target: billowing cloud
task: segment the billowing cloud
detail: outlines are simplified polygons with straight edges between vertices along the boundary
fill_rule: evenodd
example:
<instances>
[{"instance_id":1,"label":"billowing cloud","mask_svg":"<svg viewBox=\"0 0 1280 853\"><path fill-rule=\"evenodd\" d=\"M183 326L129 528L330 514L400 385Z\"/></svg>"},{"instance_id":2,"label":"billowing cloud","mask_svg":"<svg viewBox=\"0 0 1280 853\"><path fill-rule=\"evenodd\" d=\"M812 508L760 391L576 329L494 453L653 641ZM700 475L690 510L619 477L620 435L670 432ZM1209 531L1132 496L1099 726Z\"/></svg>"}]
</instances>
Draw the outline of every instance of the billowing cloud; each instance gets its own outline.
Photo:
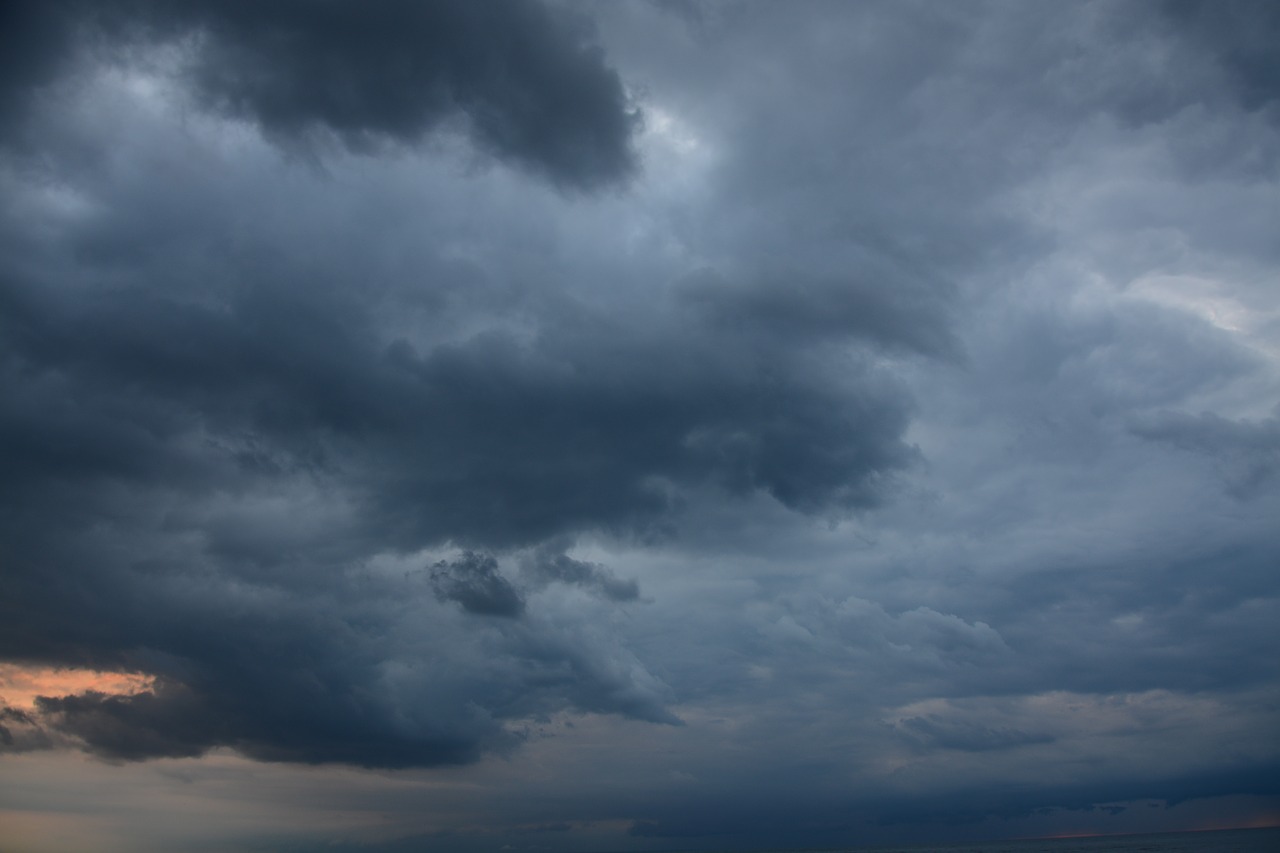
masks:
<instances>
[{"instance_id":1,"label":"billowing cloud","mask_svg":"<svg viewBox=\"0 0 1280 853\"><path fill-rule=\"evenodd\" d=\"M535 587L544 587L549 584L557 583L575 586L618 602L634 601L640 597L639 584L633 579L618 578L604 566L572 558L551 542L537 550L522 563L522 575L531 580Z\"/></svg>"},{"instance_id":2,"label":"billowing cloud","mask_svg":"<svg viewBox=\"0 0 1280 853\"><path fill-rule=\"evenodd\" d=\"M439 561L430 568L431 580L438 596L443 599L455 601L465 610L472 613L511 618L519 617L524 609L524 602L513 586L499 573L496 560L490 556L468 552L455 561Z\"/></svg>"},{"instance_id":3,"label":"billowing cloud","mask_svg":"<svg viewBox=\"0 0 1280 853\"><path fill-rule=\"evenodd\" d=\"M1276 16L1261 5L1160 3L767 4L67 3L6 5L0 88L0 658L24 687L0 704L0 785L30 827L44 827L44 804L81 810L91 790L111 790L113 813L191 780L184 820L147 842L117 826L119 849L296 845L477 850L553 837L567 849L813 846L933 839L1255 822L1275 813L1278 586L1280 346L1274 227L1280 148L1266 39ZM247 828L187 813L217 789L219 813L273 816Z\"/></svg>"},{"instance_id":4,"label":"billowing cloud","mask_svg":"<svg viewBox=\"0 0 1280 853\"><path fill-rule=\"evenodd\" d=\"M256 123L271 137L287 141L314 141L317 130L331 133L349 147L366 151L385 144L413 145L430 133L459 121L481 150L530 169L566 187L585 188L623 180L635 169L631 137L639 121L616 73L605 65L585 20L526 0L491 4L390 2L363 9L343 2L189 3L173 4L131 0L103 3L57 0L51 3L7 3L5 112L14 114L23 98L30 98L92 49L126 62L130 50L172 43L180 54L179 75L201 104Z\"/></svg>"}]
</instances>

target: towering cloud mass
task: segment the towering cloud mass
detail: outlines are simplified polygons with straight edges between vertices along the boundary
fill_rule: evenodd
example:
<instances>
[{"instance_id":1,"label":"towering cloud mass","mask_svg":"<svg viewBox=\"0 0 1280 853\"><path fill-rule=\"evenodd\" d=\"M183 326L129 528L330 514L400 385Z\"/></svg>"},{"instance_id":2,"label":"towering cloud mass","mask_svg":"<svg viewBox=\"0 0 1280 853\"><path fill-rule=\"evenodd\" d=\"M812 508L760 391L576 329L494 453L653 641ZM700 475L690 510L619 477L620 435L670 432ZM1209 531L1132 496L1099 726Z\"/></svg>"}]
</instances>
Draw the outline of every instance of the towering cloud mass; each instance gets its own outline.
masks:
<instances>
[{"instance_id":1,"label":"towering cloud mass","mask_svg":"<svg viewBox=\"0 0 1280 853\"><path fill-rule=\"evenodd\" d=\"M1163 827L1254 821L1276 806L1280 744L1274 739L1280 499L1280 310L1274 293L1280 132L1270 3L575 4L520 2L62 2L5 4L0 34L0 661L44 688L0 687L0 781L35 777L16 812L39 827L42 796L88 811L63 769L78 751L138 797L163 773L204 783L233 768L279 825L233 837L196 814L146 844L378 843L491 847L553 831L567 848L849 844L861 840ZM323 837L294 825L301 807L337 813ZM72 672L135 673L122 687Z\"/></svg>"},{"instance_id":2,"label":"towering cloud mass","mask_svg":"<svg viewBox=\"0 0 1280 853\"><path fill-rule=\"evenodd\" d=\"M740 500L759 493L803 513L872 505L888 475L908 463L905 399L854 350L829 367L816 358L832 342L887 336L914 347L906 317L901 334L839 317L811 341L800 315L775 339L767 316L740 328L735 313L767 311L760 288L711 294L690 284L640 313L622 313L553 281L522 284L456 258L461 249L445 235L413 249L422 264L394 264L375 246L410 248L378 222L346 221L339 248L308 202L244 183L228 190L192 162L173 162L163 182L100 162L74 175L19 151L11 162L39 170L36 182L14 172L6 235L14 253L3 278L6 540L13 545L4 653L49 664L138 668L163 676L154 692L42 699L37 709L49 726L114 759L197 754L219 745L265 759L405 767L465 761L511 741L503 721L569 706L674 720L632 673L617 671L555 625L467 625L482 616L529 622L524 596L506 575L523 559L534 592L556 581L594 591L611 604L637 600L638 584L544 547L521 559L514 550L592 531L653 536L696 488ZM565 185L588 186L628 174L635 118L580 22L531 4L229 4L138 4L17 7L26 30L59 30L39 59L46 91L59 84L48 69L109 62L102 74L139 75L214 110L212 122L248 116L272 142L329 129L361 154L380 138L410 145L456 114L479 147ZM114 143L166 157L165 129L129 126ZM72 145L79 128L50 128L28 80L26 124ZM67 99L93 99L110 76L65 83ZM366 567L380 556L421 565L385 576ZM426 668L404 685L386 671L399 661ZM274 160L274 153L247 142L227 156ZM473 549L454 559L407 555L458 545ZM406 706L402 690L433 695L428 706ZM466 192L466 175L442 180L445 192ZM879 312L870 289L859 301Z\"/></svg>"}]
</instances>

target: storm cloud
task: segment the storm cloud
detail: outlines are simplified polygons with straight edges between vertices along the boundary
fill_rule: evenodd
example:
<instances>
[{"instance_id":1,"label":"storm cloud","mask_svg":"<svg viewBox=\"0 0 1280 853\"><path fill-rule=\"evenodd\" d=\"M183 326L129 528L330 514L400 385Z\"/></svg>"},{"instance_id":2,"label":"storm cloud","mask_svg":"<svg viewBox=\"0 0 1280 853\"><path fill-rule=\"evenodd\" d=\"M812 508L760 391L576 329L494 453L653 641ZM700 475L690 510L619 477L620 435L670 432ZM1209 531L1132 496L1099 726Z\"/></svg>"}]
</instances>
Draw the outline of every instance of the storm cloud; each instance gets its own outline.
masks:
<instances>
[{"instance_id":1,"label":"storm cloud","mask_svg":"<svg viewBox=\"0 0 1280 853\"><path fill-rule=\"evenodd\" d=\"M199 804L226 774L242 774L218 814L272 814L280 822L234 831L194 813L145 842L160 850L273 843L474 849L552 837L567 850L823 845L1252 822L1275 812L1278 564L1280 557L1280 307L1276 301L1277 99L1267 3L761 3L64 3L7 3L0 40L0 663L0 779L34 827L48 800L91 814L90 789L119 788L118 812L181 777ZM297 815L324 813L332 822L304 833Z\"/></svg>"},{"instance_id":2,"label":"storm cloud","mask_svg":"<svg viewBox=\"0 0 1280 853\"><path fill-rule=\"evenodd\" d=\"M625 179L635 169L631 137L640 120L615 72L605 65L591 39L588 19L524 0L486 4L387 2L363 10L344 2L181 3L117 0L105 3L56 0L50 3L19 2L6 5L4 110L11 115L91 51L123 63L139 51L171 44L180 55L175 70L199 104L255 123L274 139L316 142L316 131L327 131L348 147L371 152L384 144L414 145L439 128L460 120L480 150L513 161L566 187L584 188Z\"/></svg>"}]
</instances>

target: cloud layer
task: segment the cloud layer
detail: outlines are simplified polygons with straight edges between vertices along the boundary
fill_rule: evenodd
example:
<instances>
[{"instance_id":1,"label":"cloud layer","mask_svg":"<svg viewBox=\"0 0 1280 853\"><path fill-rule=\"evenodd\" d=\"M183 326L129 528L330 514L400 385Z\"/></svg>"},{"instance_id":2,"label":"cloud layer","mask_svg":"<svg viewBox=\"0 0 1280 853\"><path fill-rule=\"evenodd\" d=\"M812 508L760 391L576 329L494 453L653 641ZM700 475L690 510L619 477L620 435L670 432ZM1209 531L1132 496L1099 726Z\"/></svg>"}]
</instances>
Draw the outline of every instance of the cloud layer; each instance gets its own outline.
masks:
<instances>
[{"instance_id":1,"label":"cloud layer","mask_svg":"<svg viewBox=\"0 0 1280 853\"><path fill-rule=\"evenodd\" d=\"M565 849L818 844L1076 829L1172 827L1209 801L1253 819L1275 805L1276 562L1280 555L1280 312L1274 294L1280 91L1265 37L1277 24L1269 4L1123 4L613 4L66 2L5 7L0 155L0 658L25 668L146 674L138 690L68 689L0 705L0 764L58 782L69 749L90 753L142 791L152 774L183 773L205 785L235 766L322 809L330 795L388 815L389 836L351 826L289 842L490 845L553 832Z\"/></svg>"}]
</instances>

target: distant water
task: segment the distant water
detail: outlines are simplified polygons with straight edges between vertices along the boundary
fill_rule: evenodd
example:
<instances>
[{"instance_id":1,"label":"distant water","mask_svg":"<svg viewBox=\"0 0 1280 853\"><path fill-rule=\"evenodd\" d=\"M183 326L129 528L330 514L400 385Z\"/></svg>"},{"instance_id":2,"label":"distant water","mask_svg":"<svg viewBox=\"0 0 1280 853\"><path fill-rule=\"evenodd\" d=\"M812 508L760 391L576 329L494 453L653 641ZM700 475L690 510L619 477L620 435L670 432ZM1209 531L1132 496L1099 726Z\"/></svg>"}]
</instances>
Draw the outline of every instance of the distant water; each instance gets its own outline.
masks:
<instances>
[{"instance_id":1,"label":"distant water","mask_svg":"<svg viewBox=\"0 0 1280 853\"><path fill-rule=\"evenodd\" d=\"M849 853L957 853L1280 853L1280 828L1251 829L1068 838L986 842L970 842L957 844L862 848Z\"/></svg>"}]
</instances>

